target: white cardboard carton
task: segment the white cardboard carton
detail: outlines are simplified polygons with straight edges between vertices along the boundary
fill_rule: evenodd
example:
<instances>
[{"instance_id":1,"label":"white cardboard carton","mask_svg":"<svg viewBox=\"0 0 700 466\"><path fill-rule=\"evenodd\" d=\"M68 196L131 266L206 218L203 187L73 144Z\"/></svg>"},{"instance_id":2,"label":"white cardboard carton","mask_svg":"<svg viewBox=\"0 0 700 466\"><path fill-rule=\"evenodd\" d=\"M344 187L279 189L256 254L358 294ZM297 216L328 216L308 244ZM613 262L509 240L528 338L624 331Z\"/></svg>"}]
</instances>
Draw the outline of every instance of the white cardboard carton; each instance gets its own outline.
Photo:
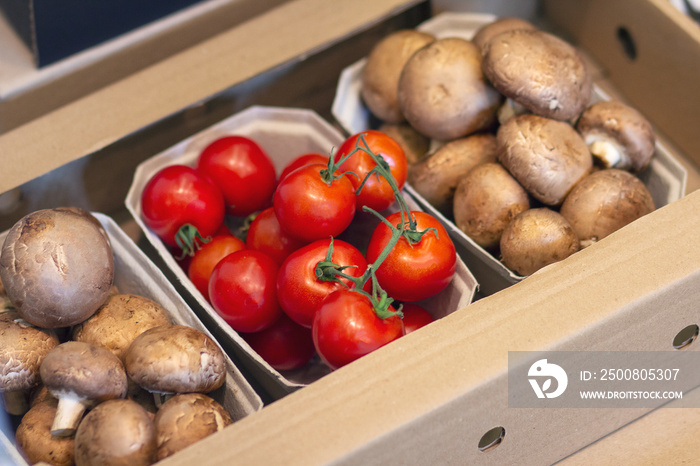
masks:
<instances>
[{"instance_id":1,"label":"white cardboard carton","mask_svg":"<svg viewBox=\"0 0 700 466\"><path fill-rule=\"evenodd\" d=\"M177 163L192 165L203 148L217 138L227 134L235 134L247 136L259 143L275 163L278 173L296 156L310 152L329 154L343 142L343 136L314 112L309 110L259 106L253 106L185 140L145 161L137 167L132 185L126 199L126 205L148 240L155 247L186 293L190 294L210 321L221 330L242 362L252 371L253 375L275 399L318 379L329 372L325 365L316 359L302 369L281 373L270 366L219 316L211 305L195 287L160 239L147 228L141 217L141 194L150 177L163 167ZM476 280L463 262L459 259L457 273L452 284L438 295L424 302L426 308L437 318L468 305L473 299L477 286ZM371 224L363 224L359 226L352 225L353 235L358 238L367 234ZM411 198L405 197L411 208L421 210Z\"/></svg>"}]
</instances>

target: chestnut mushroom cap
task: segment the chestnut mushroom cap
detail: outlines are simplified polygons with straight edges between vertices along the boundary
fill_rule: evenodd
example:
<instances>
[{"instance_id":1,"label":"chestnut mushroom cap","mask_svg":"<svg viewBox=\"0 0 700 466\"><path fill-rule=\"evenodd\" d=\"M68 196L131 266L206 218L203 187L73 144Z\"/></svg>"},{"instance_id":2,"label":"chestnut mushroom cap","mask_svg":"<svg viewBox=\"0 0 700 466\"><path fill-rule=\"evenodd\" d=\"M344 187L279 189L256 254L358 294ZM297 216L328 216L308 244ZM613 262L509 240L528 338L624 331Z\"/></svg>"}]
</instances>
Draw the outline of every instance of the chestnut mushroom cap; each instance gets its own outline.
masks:
<instances>
[{"instance_id":1,"label":"chestnut mushroom cap","mask_svg":"<svg viewBox=\"0 0 700 466\"><path fill-rule=\"evenodd\" d=\"M454 197L454 216L457 227L483 248L493 250L499 246L502 233L509 222L519 213L530 208L530 198L526 191L501 164L493 162L482 164L474 168L466 175L459 180Z\"/></svg>"},{"instance_id":2,"label":"chestnut mushroom cap","mask_svg":"<svg viewBox=\"0 0 700 466\"><path fill-rule=\"evenodd\" d=\"M484 163L496 161L498 149L496 137L491 134L485 133L471 135L448 142L416 163L409 167L407 181L419 194L437 210L449 217L452 213L454 193L459 180L475 167Z\"/></svg>"},{"instance_id":3,"label":"chestnut mushroom cap","mask_svg":"<svg viewBox=\"0 0 700 466\"><path fill-rule=\"evenodd\" d=\"M567 197L561 207L560 212L570 223L575 231L583 247L589 246L637 219L651 212L656 208L650 192L641 180L627 171L612 168L597 171L587 176L578 183Z\"/></svg>"},{"instance_id":4,"label":"chestnut mushroom cap","mask_svg":"<svg viewBox=\"0 0 700 466\"><path fill-rule=\"evenodd\" d=\"M399 80L398 93L399 105L407 121L418 131L428 137L439 140L449 140L465 136L488 128L496 123L496 115L503 96L486 81L481 70L481 53L478 47L470 41L459 38L444 38L435 40L414 53L404 67Z\"/></svg>"},{"instance_id":5,"label":"chestnut mushroom cap","mask_svg":"<svg viewBox=\"0 0 700 466\"><path fill-rule=\"evenodd\" d=\"M394 139L404 151L408 165L414 164L426 156L430 148L430 139L423 135L417 131L407 123L397 123L395 124L385 123L380 126L378 130Z\"/></svg>"},{"instance_id":6,"label":"chestnut mushroom cap","mask_svg":"<svg viewBox=\"0 0 700 466\"><path fill-rule=\"evenodd\" d=\"M517 17L502 17L484 25L477 30L472 38L472 40L482 51L484 46L490 39L503 32L516 29L528 29L532 30L539 29L535 25L524 19Z\"/></svg>"},{"instance_id":7,"label":"chestnut mushroom cap","mask_svg":"<svg viewBox=\"0 0 700 466\"><path fill-rule=\"evenodd\" d=\"M583 139L570 124L563 122L531 114L524 114L512 118L500 126L497 132L497 139L499 147L498 159L504 166L533 197L545 204L551 206L560 205L573 186L591 171L593 164L592 157Z\"/></svg>"},{"instance_id":8,"label":"chestnut mushroom cap","mask_svg":"<svg viewBox=\"0 0 700 466\"><path fill-rule=\"evenodd\" d=\"M576 125L576 129L582 136L592 155L598 159L604 168L617 168L637 173L645 169L650 164L655 152L656 136L651 123L637 110L619 101L601 101L590 106L583 112Z\"/></svg>"},{"instance_id":9,"label":"chestnut mushroom cap","mask_svg":"<svg viewBox=\"0 0 700 466\"><path fill-rule=\"evenodd\" d=\"M40 365L47 354L60 343L54 331L34 327L21 319L16 311L6 310L0 313L0 393L2 393L5 409L9 414L16 415L24 414L29 407L28 402L30 391L41 384Z\"/></svg>"},{"instance_id":10,"label":"chestnut mushroom cap","mask_svg":"<svg viewBox=\"0 0 700 466\"><path fill-rule=\"evenodd\" d=\"M485 76L498 91L535 114L559 120L570 120L578 117L589 104L592 90L592 76L586 64L577 50L570 44L550 33L537 29L511 29L495 36L484 45L482 67Z\"/></svg>"},{"instance_id":11,"label":"chestnut mushroom cap","mask_svg":"<svg viewBox=\"0 0 700 466\"><path fill-rule=\"evenodd\" d=\"M122 360L131 343L138 335L151 328L171 324L171 320L166 310L153 300L139 295L123 293L110 295L105 303L88 319L73 328L73 340L85 342L104 347L109 350Z\"/></svg>"},{"instance_id":12,"label":"chestnut mushroom cap","mask_svg":"<svg viewBox=\"0 0 700 466\"><path fill-rule=\"evenodd\" d=\"M67 436L73 435L84 412L88 408L110 399L125 397L127 392L127 377L121 360L111 352L105 348L82 342L68 341L57 346L48 353L41 364L40 373L42 381L52 395L58 398L58 410L52 428L52 435Z\"/></svg>"},{"instance_id":13,"label":"chestnut mushroom cap","mask_svg":"<svg viewBox=\"0 0 700 466\"><path fill-rule=\"evenodd\" d=\"M435 37L431 34L411 29L403 29L389 34L375 44L368 56L361 74L361 85L360 90L361 96L371 113L384 122L393 123L405 121L398 102L398 84L400 75L405 64L414 52L430 42L435 41Z\"/></svg>"},{"instance_id":14,"label":"chestnut mushroom cap","mask_svg":"<svg viewBox=\"0 0 700 466\"><path fill-rule=\"evenodd\" d=\"M544 207L526 210L517 215L505 228L500 241L500 249L503 262L509 268L522 276L527 276L548 265L563 260L579 250L580 246L578 238L572 227L564 217L556 211Z\"/></svg>"},{"instance_id":15,"label":"chestnut mushroom cap","mask_svg":"<svg viewBox=\"0 0 700 466\"><path fill-rule=\"evenodd\" d=\"M158 448L158 461L166 458L176 453L190 445L232 424L233 420L229 414L219 403L209 396L198 393L175 395L162 405L155 417Z\"/></svg>"},{"instance_id":16,"label":"chestnut mushroom cap","mask_svg":"<svg viewBox=\"0 0 700 466\"><path fill-rule=\"evenodd\" d=\"M114 260L111 246L96 224L83 214L61 208L39 210L25 216L12 226L6 237L0 257L0 276L10 300L23 319L39 327L46 328L66 327L79 323L91 316L107 298L114 279Z\"/></svg>"},{"instance_id":17,"label":"chestnut mushroom cap","mask_svg":"<svg viewBox=\"0 0 700 466\"><path fill-rule=\"evenodd\" d=\"M140 335L134 340L127 351L124 360L128 376L140 386L153 393L166 394L195 392L208 393L224 385L226 374L225 358L223 352L211 337L200 331L184 325L172 325L151 328Z\"/></svg>"},{"instance_id":18,"label":"chestnut mushroom cap","mask_svg":"<svg viewBox=\"0 0 700 466\"><path fill-rule=\"evenodd\" d=\"M15 437L18 449L30 464L44 462L54 466L70 466L74 464L74 437L59 437L51 434L51 428L57 409L57 399L50 399L34 404L23 417L15 433Z\"/></svg>"},{"instance_id":19,"label":"chestnut mushroom cap","mask_svg":"<svg viewBox=\"0 0 700 466\"><path fill-rule=\"evenodd\" d=\"M103 402L90 411L81 422L75 434L75 459L77 466L101 466L105 465L144 466L151 465L157 461L157 439L154 421L150 414L135 402L127 399L116 399Z\"/></svg>"}]
</instances>

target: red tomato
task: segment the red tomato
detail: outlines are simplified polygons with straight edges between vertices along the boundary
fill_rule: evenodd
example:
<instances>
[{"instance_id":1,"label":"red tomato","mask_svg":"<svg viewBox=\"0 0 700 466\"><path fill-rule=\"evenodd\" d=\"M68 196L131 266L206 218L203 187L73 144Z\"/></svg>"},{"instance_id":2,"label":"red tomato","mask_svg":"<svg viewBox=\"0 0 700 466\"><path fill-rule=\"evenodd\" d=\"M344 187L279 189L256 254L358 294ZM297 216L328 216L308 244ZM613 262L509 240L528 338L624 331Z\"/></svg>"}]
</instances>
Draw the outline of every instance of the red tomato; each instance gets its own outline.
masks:
<instances>
[{"instance_id":1,"label":"red tomato","mask_svg":"<svg viewBox=\"0 0 700 466\"><path fill-rule=\"evenodd\" d=\"M290 370L300 368L309 362L315 354L312 337L310 329L298 325L283 313L278 320L270 327L259 332L240 334L250 347L272 367L277 370Z\"/></svg>"},{"instance_id":2,"label":"red tomato","mask_svg":"<svg viewBox=\"0 0 700 466\"><path fill-rule=\"evenodd\" d=\"M303 166L308 165L314 163L318 163L327 164L328 162L329 156L316 153L308 153L297 157L290 162L283 170L281 174L279 179L281 180L292 171Z\"/></svg>"},{"instance_id":3,"label":"red tomato","mask_svg":"<svg viewBox=\"0 0 700 466\"><path fill-rule=\"evenodd\" d=\"M142 217L145 223L168 247L179 248L191 256L197 248L197 242L202 243L217 231L223 222L225 214L223 197L218 187L192 168L184 165L172 165L162 169L152 176L146 185L141 195ZM184 242L191 241L190 245L178 242L182 240L183 227L191 225L202 238L198 239L190 234Z\"/></svg>"},{"instance_id":4,"label":"red tomato","mask_svg":"<svg viewBox=\"0 0 700 466\"><path fill-rule=\"evenodd\" d=\"M208 284L211 273L218 262L229 254L239 250L245 249L245 243L241 240L229 234L222 236L215 236L212 240L201 247L192 258L187 270L188 275L193 284L202 294L209 302Z\"/></svg>"},{"instance_id":5,"label":"red tomato","mask_svg":"<svg viewBox=\"0 0 700 466\"><path fill-rule=\"evenodd\" d=\"M334 160L338 161L357 147L360 135L364 135L364 139L368 147L373 153L381 156L390 167L390 171L396 182L398 189L403 189L407 176L407 162L405 154L400 145L388 135L376 130L368 130L349 137L343 142L334 156ZM395 203L395 195L389 183L382 177L372 175L362 188L357 197L357 209L361 210L364 205L380 212ZM376 165L370 155L363 151L359 151L354 154L339 167L338 172L353 172L358 176L348 175L356 191L367 175Z\"/></svg>"},{"instance_id":6,"label":"red tomato","mask_svg":"<svg viewBox=\"0 0 700 466\"><path fill-rule=\"evenodd\" d=\"M273 197L274 210L281 227L287 234L299 240L307 242L339 235L350 225L355 213L355 196L352 184L345 176L336 179L329 183L324 180L321 174L327 166L320 164L310 164L297 169L280 181Z\"/></svg>"},{"instance_id":7,"label":"red tomato","mask_svg":"<svg viewBox=\"0 0 700 466\"><path fill-rule=\"evenodd\" d=\"M197 169L211 179L222 191L226 205L227 213L236 216L246 216L268 206L277 183L275 168L270 158L257 143L250 139L242 136L225 136L214 141L203 150L197 161Z\"/></svg>"},{"instance_id":8,"label":"red tomato","mask_svg":"<svg viewBox=\"0 0 700 466\"><path fill-rule=\"evenodd\" d=\"M404 333L407 334L412 332L434 321L433 316L424 308L414 303L404 303L402 309L403 317Z\"/></svg>"},{"instance_id":9,"label":"red tomato","mask_svg":"<svg viewBox=\"0 0 700 466\"><path fill-rule=\"evenodd\" d=\"M257 332L269 327L283 314L276 297L275 284L278 267L274 260L262 252L244 249L230 254L223 258L215 267L210 277L208 289L211 303L218 314L235 330L241 332Z\"/></svg>"},{"instance_id":10,"label":"red tomato","mask_svg":"<svg viewBox=\"0 0 700 466\"><path fill-rule=\"evenodd\" d=\"M420 211L412 211L417 223L416 231L423 231L432 227L438 232L430 231L423 236L418 243L410 244L406 237L401 237L386 258L374 272L382 288L394 299L408 302L421 300L434 295L443 290L451 281L456 270L456 251L453 243L442 224L430 214ZM389 242L391 235L391 229L381 221L372 234L366 254L368 262L374 263ZM401 213L397 212L385 218L391 225L399 226L401 219Z\"/></svg>"},{"instance_id":11,"label":"red tomato","mask_svg":"<svg viewBox=\"0 0 700 466\"><path fill-rule=\"evenodd\" d=\"M341 279L345 285L335 281L327 281L318 279L315 273L317 264L325 260L331 243L330 239L322 239L314 242L292 253L285 261L280 268L277 279L277 292L278 300L284 312L300 325L311 328L316 310L327 296L334 291L352 285L348 279ZM357 266L344 269L344 273L350 276L359 277L365 272L367 265L365 258L359 250L345 241L334 239L333 244L332 262L340 266Z\"/></svg>"},{"instance_id":12,"label":"red tomato","mask_svg":"<svg viewBox=\"0 0 700 466\"><path fill-rule=\"evenodd\" d=\"M258 214L249 226L246 236L246 244L249 249L253 249L261 251L273 258L280 265L290 254L308 243L296 239L288 235L282 231L273 208L269 207Z\"/></svg>"},{"instance_id":13,"label":"red tomato","mask_svg":"<svg viewBox=\"0 0 700 466\"><path fill-rule=\"evenodd\" d=\"M403 329L400 317L395 315L383 319L377 316L368 297L355 291L345 289L335 291L326 298L318 309L313 322L312 331L314 345L318 354L325 363L333 369L341 367L379 348L403 335Z\"/></svg>"}]
</instances>

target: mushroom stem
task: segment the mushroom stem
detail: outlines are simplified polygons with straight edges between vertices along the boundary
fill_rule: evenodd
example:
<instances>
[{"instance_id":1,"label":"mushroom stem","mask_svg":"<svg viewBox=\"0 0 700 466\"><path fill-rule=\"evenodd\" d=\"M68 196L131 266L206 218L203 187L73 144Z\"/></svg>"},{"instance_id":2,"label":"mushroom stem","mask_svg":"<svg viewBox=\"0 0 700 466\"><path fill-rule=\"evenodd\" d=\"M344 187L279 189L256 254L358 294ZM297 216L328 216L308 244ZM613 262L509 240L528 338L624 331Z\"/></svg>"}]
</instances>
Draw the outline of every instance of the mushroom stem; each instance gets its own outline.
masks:
<instances>
[{"instance_id":1,"label":"mushroom stem","mask_svg":"<svg viewBox=\"0 0 700 466\"><path fill-rule=\"evenodd\" d=\"M498 121L501 125L511 118L515 116L530 112L527 108L513 100L512 98L506 98L502 105L499 108L497 114Z\"/></svg>"},{"instance_id":2,"label":"mushroom stem","mask_svg":"<svg viewBox=\"0 0 700 466\"><path fill-rule=\"evenodd\" d=\"M87 407L86 404L87 400L72 394L59 395L58 400L58 404L56 414L51 429L51 434L60 437L66 437L74 435L83 414Z\"/></svg>"},{"instance_id":3,"label":"mushroom stem","mask_svg":"<svg viewBox=\"0 0 700 466\"><path fill-rule=\"evenodd\" d=\"M604 139L586 139L586 143L588 144L591 154L601 161L604 164L605 168L614 168L621 164L624 158L623 154L615 144L608 140Z\"/></svg>"},{"instance_id":4,"label":"mushroom stem","mask_svg":"<svg viewBox=\"0 0 700 466\"><path fill-rule=\"evenodd\" d=\"M160 409L161 405L164 403L174 395L172 393L156 392L152 392L155 405L157 409Z\"/></svg>"},{"instance_id":5,"label":"mushroom stem","mask_svg":"<svg viewBox=\"0 0 700 466\"><path fill-rule=\"evenodd\" d=\"M9 415L22 415L26 413L29 408L26 393L20 389L15 391L6 391L2 393L2 396L5 409Z\"/></svg>"}]
</instances>

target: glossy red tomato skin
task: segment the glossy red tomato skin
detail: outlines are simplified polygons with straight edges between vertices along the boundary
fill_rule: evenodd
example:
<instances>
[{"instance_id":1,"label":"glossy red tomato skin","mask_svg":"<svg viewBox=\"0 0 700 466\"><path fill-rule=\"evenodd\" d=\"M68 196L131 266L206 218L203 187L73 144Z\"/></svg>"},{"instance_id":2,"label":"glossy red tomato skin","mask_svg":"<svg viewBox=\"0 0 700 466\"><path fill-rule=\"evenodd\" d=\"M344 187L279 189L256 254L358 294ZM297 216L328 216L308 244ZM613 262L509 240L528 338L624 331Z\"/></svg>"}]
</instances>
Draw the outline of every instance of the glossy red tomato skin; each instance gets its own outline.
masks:
<instances>
[{"instance_id":1,"label":"glossy red tomato skin","mask_svg":"<svg viewBox=\"0 0 700 466\"><path fill-rule=\"evenodd\" d=\"M211 241L205 244L195 253L190 262L187 269L188 277L195 287L200 291L207 301L209 301L208 285L211 274L218 262L229 254L240 250L245 249L245 243L238 238L229 234L214 236Z\"/></svg>"},{"instance_id":2,"label":"glossy red tomato skin","mask_svg":"<svg viewBox=\"0 0 700 466\"><path fill-rule=\"evenodd\" d=\"M457 261L456 251L453 243L442 224L430 214L420 211L412 211L417 221L417 232L434 227L437 231L437 237L434 231L426 233L418 243L411 245L406 238L402 237L375 271L377 279L382 288L394 299L409 302L421 300L437 294L448 286L455 274ZM382 222L375 229L371 236L366 255L368 262L374 263L389 241L391 230ZM393 225L397 225L401 222L400 212L388 215L387 220Z\"/></svg>"},{"instance_id":3,"label":"glossy red tomato skin","mask_svg":"<svg viewBox=\"0 0 700 466\"><path fill-rule=\"evenodd\" d=\"M404 303L402 308L403 318L402 318L405 334L408 334L425 326L434 321L433 317L425 308L414 303Z\"/></svg>"},{"instance_id":4,"label":"glossy red tomato skin","mask_svg":"<svg viewBox=\"0 0 700 466\"><path fill-rule=\"evenodd\" d=\"M215 267L210 277L208 289L211 303L218 314L235 330L239 332L257 332L269 327L278 319L282 312L277 301L275 286L278 267L275 261L260 251L244 249L230 254L223 258Z\"/></svg>"},{"instance_id":5,"label":"glossy red tomato skin","mask_svg":"<svg viewBox=\"0 0 700 466\"><path fill-rule=\"evenodd\" d=\"M288 256L293 252L307 244L306 242L298 240L288 235L281 229L273 208L269 207L259 213L251 223L246 236L246 244L249 249L253 249L261 251L273 258L280 266Z\"/></svg>"},{"instance_id":6,"label":"glossy red tomato skin","mask_svg":"<svg viewBox=\"0 0 700 466\"><path fill-rule=\"evenodd\" d=\"M179 229L186 224L190 224L194 226L202 237L206 238L214 234L222 225L225 215L224 200L219 188L208 180L193 168L183 165L171 165L160 170L151 177L144 188L141 197L142 218L146 226L150 229L168 246L172 248L177 248L176 235Z\"/></svg>"},{"instance_id":7,"label":"glossy red tomato skin","mask_svg":"<svg viewBox=\"0 0 700 466\"><path fill-rule=\"evenodd\" d=\"M397 184L398 189L402 189L406 181L408 168L406 157L402 148L393 138L377 130L368 130L347 138L338 149L334 156L334 160L338 161L357 147L359 137L363 134L366 143L372 152L383 157L390 167L390 171ZM388 182L383 177L371 176L357 196L357 209L361 210L365 204L378 212L384 210L395 203L395 195ZM358 176L348 175L356 190L366 176L376 165L371 156L364 152L360 151L351 156L348 160L341 164L337 172L353 172Z\"/></svg>"},{"instance_id":8,"label":"glossy red tomato skin","mask_svg":"<svg viewBox=\"0 0 700 466\"><path fill-rule=\"evenodd\" d=\"M259 332L240 334L243 338L259 356L275 369L281 371L297 369L304 366L313 358L315 351L310 329L297 324L283 313L278 320L269 327Z\"/></svg>"},{"instance_id":9,"label":"glossy red tomato skin","mask_svg":"<svg viewBox=\"0 0 700 466\"><path fill-rule=\"evenodd\" d=\"M316 351L324 362L332 369L337 369L397 339L403 335L403 326L400 318L396 315L382 319L377 316L368 297L351 290L344 289L335 291L326 298L319 308L315 316L312 328L313 341Z\"/></svg>"},{"instance_id":10,"label":"glossy red tomato skin","mask_svg":"<svg viewBox=\"0 0 700 466\"><path fill-rule=\"evenodd\" d=\"M273 197L274 210L281 227L287 234L301 241L310 242L321 239L339 235L350 225L355 213L355 195L351 182L344 176L334 180L329 184L324 181L320 172L328 167L321 164L310 164L297 169L292 172L279 182Z\"/></svg>"},{"instance_id":11,"label":"glossy red tomato skin","mask_svg":"<svg viewBox=\"0 0 700 466\"><path fill-rule=\"evenodd\" d=\"M318 279L315 274L315 270L318 263L325 260L330 243L330 239L323 239L311 243L294 252L284 261L279 270L276 283L278 300L284 312L293 320L304 327L311 328L316 311L325 298L334 291L345 288L351 285L350 280L342 279L344 285L334 281L323 281ZM344 273L350 276L359 277L364 273L367 267L367 263L363 255L356 247L342 240L334 239L332 261L340 266L356 266L344 269Z\"/></svg>"},{"instance_id":12,"label":"glossy red tomato skin","mask_svg":"<svg viewBox=\"0 0 700 466\"><path fill-rule=\"evenodd\" d=\"M221 190L225 200L227 214L235 216L245 216L269 206L277 182L274 164L265 151L253 140L243 136L234 135L219 138L208 145L200 154L197 160L197 169L214 182Z\"/></svg>"},{"instance_id":13,"label":"glossy red tomato skin","mask_svg":"<svg viewBox=\"0 0 700 466\"><path fill-rule=\"evenodd\" d=\"M291 172L300 167L314 163L328 164L329 156L316 153L306 153L308 154L303 154L295 158L285 166L281 173L279 178L280 180L284 178Z\"/></svg>"}]
</instances>

